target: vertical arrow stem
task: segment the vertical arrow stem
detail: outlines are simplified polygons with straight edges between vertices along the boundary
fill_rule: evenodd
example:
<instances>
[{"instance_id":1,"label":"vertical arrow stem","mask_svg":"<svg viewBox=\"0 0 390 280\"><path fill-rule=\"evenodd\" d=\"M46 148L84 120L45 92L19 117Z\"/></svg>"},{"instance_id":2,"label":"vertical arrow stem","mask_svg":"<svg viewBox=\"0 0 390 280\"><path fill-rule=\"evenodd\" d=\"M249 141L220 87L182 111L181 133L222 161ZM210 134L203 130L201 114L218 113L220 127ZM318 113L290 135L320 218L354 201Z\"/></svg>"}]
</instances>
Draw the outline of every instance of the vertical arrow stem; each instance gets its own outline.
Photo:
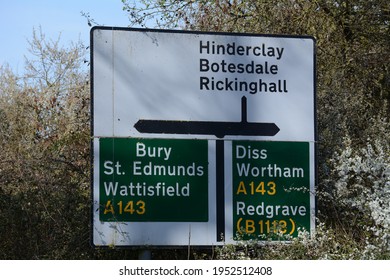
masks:
<instances>
[{"instance_id":1,"label":"vertical arrow stem","mask_svg":"<svg viewBox=\"0 0 390 280\"><path fill-rule=\"evenodd\" d=\"M217 222L216 220L217 241L224 241L225 235L225 194L224 196L225 190L225 177L224 166L225 162L224 155L224 140L216 140L216 216Z\"/></svg>"},{"instance_id":2,"label":"vertical arrow stem","mask_svg":"<svg viewBox=\"0 0 390 280\"><path fill-rule=\"evenodd\" d=\"M247 121L247 99L244 95L241 100L241 121L242 123L246 123Z\"/></svg>"}]
</instances>

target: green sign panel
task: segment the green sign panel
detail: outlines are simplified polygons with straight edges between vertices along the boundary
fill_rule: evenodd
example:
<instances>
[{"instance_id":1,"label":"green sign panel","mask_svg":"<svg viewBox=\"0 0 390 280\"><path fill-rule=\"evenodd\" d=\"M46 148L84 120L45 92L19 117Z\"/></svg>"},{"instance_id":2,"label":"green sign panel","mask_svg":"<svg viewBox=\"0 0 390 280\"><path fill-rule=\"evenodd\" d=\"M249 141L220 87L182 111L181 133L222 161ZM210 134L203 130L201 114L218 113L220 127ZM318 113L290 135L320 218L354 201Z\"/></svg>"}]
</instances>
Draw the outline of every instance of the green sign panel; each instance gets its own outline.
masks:
<instances>
[{"instance_id":1,"label":"green sign panel","mask_svg":"<svg viewBox=\"0 0 390 280\"><path fill-rule=\"evenodd\" d=\"M99 160L100 216L100 221L177 222L208 222L208 140L151 139L119 138L100 138Z\"/></svg>"},{"instance_id":2,"label":"green sign panel","mask_svg":"<svg viewBox=\"0 0 390 280\"><path fill-rule=\"evenodd\" d=\"M232 149L233 157L233 232L237 233L240 239L280 239L280 235L287 235L296 236L298 228L305 228L310 231L310 199L309 142L267 142L245 141L233 141Z\"/></svg>"}]
</instances>

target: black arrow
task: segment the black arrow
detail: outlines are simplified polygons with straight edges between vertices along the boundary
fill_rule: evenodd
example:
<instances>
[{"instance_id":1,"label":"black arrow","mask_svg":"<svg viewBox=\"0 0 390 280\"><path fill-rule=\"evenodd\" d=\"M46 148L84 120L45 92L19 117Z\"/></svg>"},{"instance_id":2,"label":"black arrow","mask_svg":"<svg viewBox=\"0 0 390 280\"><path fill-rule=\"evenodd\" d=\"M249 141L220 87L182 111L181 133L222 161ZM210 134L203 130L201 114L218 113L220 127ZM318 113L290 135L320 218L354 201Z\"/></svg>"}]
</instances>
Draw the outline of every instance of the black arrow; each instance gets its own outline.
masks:
<instances>
[{"instance_id":1,"label":"black arrow","mask_svg":"<svg viewBox=\"0 0 390 280\"><path fill-rule=\"evenodd\" d=\"M222 138L227 135L256 136L274 136L281 130L273 123L258 123L226 122L191 121L178 121L156 120L139 120L134 126L139 132L144 133L173 134L207 135L214 135L219 138Z\"/></svg>"},{"instance_id":2,"label":"black arrow","mask_svg":"<svg viewBox=\"0 0 390 280\"><path fill-rule=\"evenodd\" d=\"M241 122L226 122L204 121L185 121L153 120L146 120L140 119L134 126L139 132L144 133L173 134L208 135L214 135L219 138L222 138L227 135L244 136L275 136L280 130L275 123L259 123L247 122L246 98L245 95L242 99L242 107Z\"/></svg>"}]
</instances>

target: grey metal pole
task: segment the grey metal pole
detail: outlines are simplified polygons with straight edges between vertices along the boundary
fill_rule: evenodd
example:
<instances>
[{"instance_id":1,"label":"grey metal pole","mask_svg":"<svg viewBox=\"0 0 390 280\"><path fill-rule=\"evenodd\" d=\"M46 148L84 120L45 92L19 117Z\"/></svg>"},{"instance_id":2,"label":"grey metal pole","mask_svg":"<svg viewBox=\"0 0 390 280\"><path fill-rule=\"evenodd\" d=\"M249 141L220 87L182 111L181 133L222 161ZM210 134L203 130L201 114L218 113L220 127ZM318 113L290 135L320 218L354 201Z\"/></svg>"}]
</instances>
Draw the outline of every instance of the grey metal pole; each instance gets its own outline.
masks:
<instances>
[{"instance_id":1,"label":"grey metal pole","mask_svg":"<svg viewBox=\"0 0 390 280\"><path fill-rule=\"evenodd\" d=\"M141 250L138 255L138 259L141 260L150 260L152 259L152 255L151 250Z\"/></svg>"}]
</instances>

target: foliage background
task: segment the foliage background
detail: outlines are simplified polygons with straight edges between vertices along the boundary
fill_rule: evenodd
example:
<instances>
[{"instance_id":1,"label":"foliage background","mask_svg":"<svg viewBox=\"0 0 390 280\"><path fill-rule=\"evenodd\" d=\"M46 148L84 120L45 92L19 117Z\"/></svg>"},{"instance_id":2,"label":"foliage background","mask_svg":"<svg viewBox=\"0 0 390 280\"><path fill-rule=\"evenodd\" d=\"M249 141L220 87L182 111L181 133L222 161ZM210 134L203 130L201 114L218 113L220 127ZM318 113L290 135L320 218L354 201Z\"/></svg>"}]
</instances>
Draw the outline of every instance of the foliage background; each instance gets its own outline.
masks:
<instances>
[{"instance_id":1,"label":"foliage background","mask_svg":"<svg viewBox=\"0 0 390 280\"><path fill-rule=\"evenodd\" d=\"M390 259L390 75L389 71L390 59L390 3L386 0L317 0L313 1L295 0L265 1L234 0L186 1L172 0L146 1L136 5L131 1L123 0L123 9L128 12L130 25L208 31L311 35L317 39L317 91L319 182L317 189L318 225L315 237L303 232L289 244L256 244L244 241L240 246L225 246L202 251L191 248L184 250L156 251L152 257L160 259L204 258L225 259L259 258L264 259ZM47 40L41 30L35 30L29 43L32 58L26 61L24 75L15 75L7 65L0 68L0 259L70 259L137 258L137 251L112 249L106 250L95 249L90 246L90 104L88 58L88 47L79 42L65 48L56 40Z\"/></svg>"}]
</instances>

